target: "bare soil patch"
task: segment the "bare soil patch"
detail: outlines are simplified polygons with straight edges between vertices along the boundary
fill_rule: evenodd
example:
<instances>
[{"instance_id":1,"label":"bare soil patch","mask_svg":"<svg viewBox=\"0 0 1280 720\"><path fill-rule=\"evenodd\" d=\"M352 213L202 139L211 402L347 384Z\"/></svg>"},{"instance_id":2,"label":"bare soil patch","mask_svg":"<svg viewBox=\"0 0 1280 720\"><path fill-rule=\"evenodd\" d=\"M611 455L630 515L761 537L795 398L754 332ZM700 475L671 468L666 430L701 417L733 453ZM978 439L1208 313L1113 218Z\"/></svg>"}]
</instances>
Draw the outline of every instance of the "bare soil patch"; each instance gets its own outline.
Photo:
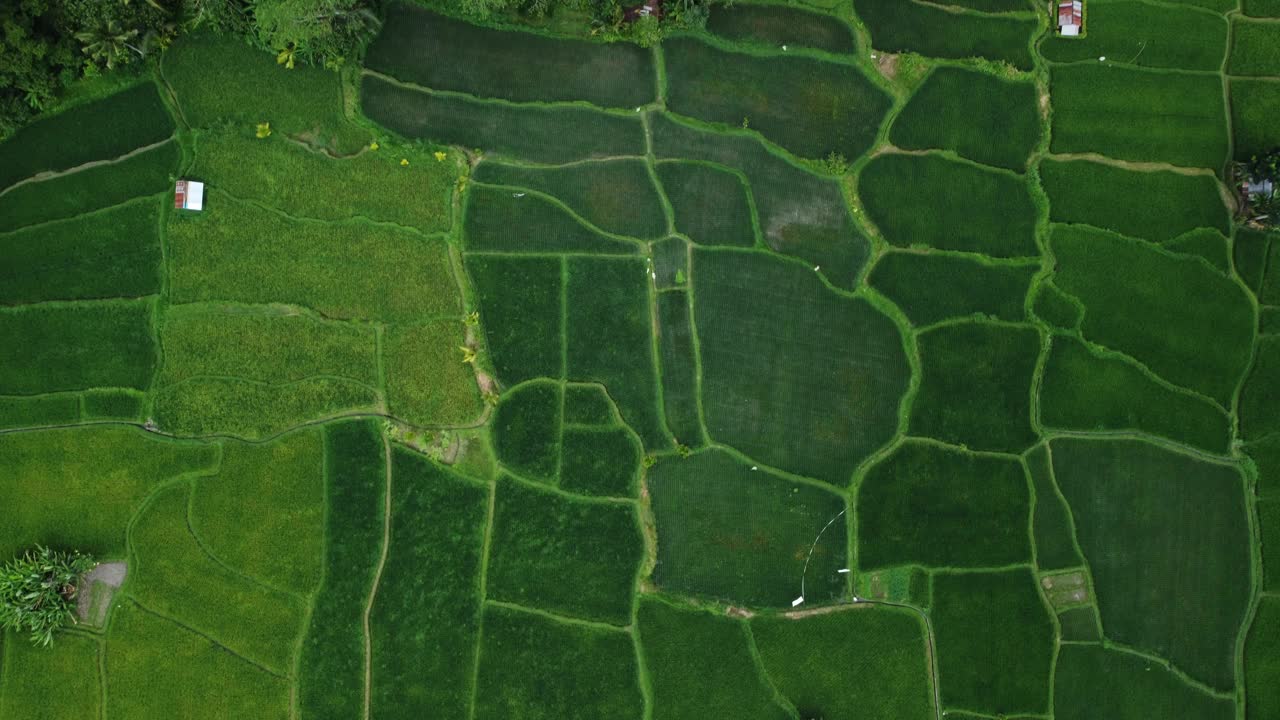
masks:
<instances>
[{"instance_id":1,"label":"bare soil patch","mask_svg":"<svg viewBox=\"0 0 1280 720\"><path fill-rule=\"evenodd\" d=\"M82 577L77 596L77 617L79 622L101 628L105 623L110 606L115 593L122 585L127 575L127 565L123 562L99 563Z\"/></svg>"}]
</instances>

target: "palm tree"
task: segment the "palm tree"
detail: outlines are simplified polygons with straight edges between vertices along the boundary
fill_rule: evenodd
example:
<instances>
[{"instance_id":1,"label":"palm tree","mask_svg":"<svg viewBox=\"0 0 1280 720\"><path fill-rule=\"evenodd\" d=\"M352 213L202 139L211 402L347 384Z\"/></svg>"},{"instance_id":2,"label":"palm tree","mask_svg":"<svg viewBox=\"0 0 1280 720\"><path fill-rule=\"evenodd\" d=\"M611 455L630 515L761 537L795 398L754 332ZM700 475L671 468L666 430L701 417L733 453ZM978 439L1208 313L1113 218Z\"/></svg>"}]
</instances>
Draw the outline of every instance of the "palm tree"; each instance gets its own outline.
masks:
<instances>
[{"instance_id":1,"label":"palm tree","mask_svg":"<svg viewBox=\"0 0 1280 720\"><path fill-rule=\"evenodd\" d=\"M73 618L72 609L77 594L80 576L96 565L91 557L77 552L59 552L46 547L38 546L0 568L0 629L29 630L32 642L38 645L46 646L52 643L54 631Z\"/></svg>"},{"instance_id":2,"label":"palm tree","mask_svg":"<svg viewBox=\"0 0 1280 720\"><path fill-rule=\"evenodd\" d=\"M85 44L82 51L94 59L104 58L107 69L113 69L117 58L126 54L127 49L135 52L141 57L145 56L145 51L130 43L138 34L138 30L121 31L114 20L109 20L104 25L100 25L95 29L76 33L76 38Z\"/></svg>"}]
</instances>

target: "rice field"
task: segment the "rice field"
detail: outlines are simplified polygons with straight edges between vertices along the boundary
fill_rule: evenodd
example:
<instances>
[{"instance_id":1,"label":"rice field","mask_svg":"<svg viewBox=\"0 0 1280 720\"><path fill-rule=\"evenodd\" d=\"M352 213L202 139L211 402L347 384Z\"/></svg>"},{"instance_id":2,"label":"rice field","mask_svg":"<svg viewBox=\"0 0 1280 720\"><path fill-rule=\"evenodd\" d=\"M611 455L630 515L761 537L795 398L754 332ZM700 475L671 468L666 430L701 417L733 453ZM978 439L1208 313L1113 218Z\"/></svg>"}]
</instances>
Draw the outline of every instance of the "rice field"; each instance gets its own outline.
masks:
<instances>
[{"instance_id":1,"label":"rice field","mask_svg":"<svg viewBox=\"0 0 1280 720\"><path fill-rule=\"evenodd\" d=\"M479 18L453 4L386 1L366 49L328 67L289 63L225 35L213 17L122 74L83 84L0 147L0 564L36 544L93 553L105 578L79 580L87 615L41 649L13 630L0 632L0 718L178 718L528 720L995 720L1269 720L1280 711L1276 592L1280 587L1280 235L1242 223L1232 164L1280 144L1276 0L1090 1L1082 37L1060 37L1040 5L1013 0L824 0L714 4L703 26L668 1L662 21L588 17L600 7L510 7ZM205 182L203 210L173 208L176 179Z\"/></svg>"}]
</instances>

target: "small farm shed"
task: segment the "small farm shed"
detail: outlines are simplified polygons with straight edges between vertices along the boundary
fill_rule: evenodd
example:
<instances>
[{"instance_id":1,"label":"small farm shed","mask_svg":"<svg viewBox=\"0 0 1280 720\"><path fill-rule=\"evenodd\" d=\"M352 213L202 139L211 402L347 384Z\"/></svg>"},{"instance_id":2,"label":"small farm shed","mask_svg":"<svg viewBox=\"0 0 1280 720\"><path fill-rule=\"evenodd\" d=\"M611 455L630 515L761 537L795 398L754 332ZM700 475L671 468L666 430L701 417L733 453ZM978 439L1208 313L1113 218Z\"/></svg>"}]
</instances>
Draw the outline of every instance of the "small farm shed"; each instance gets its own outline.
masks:
<instances>
[{"instance_id":1,"label":"small farm shed","mask_svg":"<svg viewBox=\"0 0 1280 720\"><path fill-rule=\"evenodd\" d=\"M1078 36L1083 26L1083 4L1081 0L1059 0L1057 7L1057 22L1059 33L1064 36Z\"/></svg>"},{"instance_id":2,"label":"small farm shed","mask_svg":"<svg viewBox=\"0 0 1280 720\"><path fill-rule=\"evenodd\" d=\"M663 15L662 0L649 0L641 4L628 7L624 10L624 20L627 22L633 22L641 18L652 16L660 19Z\"/></svg>"},{"instance_id":3,"label":"small farm shed","mask_svg":"<svg viewBox=\"0 0 1280 720\"><path fill-rule=\"evenodd\" d=\"M1268 199L1272 198L1275 193L1275 187L1272 181L1267 179L1257 180L1250 179L1242 183L1245 194L1250 197L1261 195Z\"/></svg>"},{"instance_id":4,"label":"small farm shed","mask_svg":"<svg viewBox=\"0 0 1280 720\"><path fill-rule=\"evenodd\" d=\"M175 208L196 211L201 211L203 205L204 183L198 181L178 180L175 187Z\"/></svg>"}]
</instances>

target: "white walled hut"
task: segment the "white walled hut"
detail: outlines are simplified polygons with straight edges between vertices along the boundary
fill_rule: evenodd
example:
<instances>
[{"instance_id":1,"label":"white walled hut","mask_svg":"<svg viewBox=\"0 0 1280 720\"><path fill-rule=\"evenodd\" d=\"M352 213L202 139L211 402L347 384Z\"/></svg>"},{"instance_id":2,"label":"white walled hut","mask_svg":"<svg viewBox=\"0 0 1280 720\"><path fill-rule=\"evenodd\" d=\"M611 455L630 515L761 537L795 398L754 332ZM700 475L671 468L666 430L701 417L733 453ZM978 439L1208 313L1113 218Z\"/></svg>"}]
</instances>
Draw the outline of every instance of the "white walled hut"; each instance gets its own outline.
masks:
<instances>
[{"instance_id":1,"label":"white walled hut","mask_svg":"<svg viewBox=\"0 0 1280 720\"><path fill-rule=\"evenodd\" d=\"M175 208L200 212L203 206L204 182L179 179L176 183L175 190Z\"/></svg>"}]
</instances>

